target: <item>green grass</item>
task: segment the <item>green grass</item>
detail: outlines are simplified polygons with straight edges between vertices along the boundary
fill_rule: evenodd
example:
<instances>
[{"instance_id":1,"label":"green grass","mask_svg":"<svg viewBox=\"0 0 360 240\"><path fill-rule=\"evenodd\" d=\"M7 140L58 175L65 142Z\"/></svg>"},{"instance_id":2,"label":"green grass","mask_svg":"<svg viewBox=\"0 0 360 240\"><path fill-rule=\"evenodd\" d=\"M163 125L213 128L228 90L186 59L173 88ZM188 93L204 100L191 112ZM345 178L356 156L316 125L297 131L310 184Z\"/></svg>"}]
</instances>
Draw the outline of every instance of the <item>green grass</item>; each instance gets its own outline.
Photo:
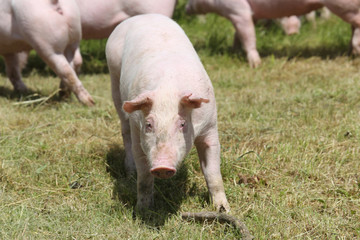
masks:
<instances>
[{"instance_id":1,"label":"green grass","mask_svg":"<svg viewBox=\"0 0 360 240\"><path fill-rule=\"evenodd\" d=\"M258 47L263 63L257 70L249 68L243 53L233 53L231 49L234 30L228 21L211 14L204 18L183 16L179 6L175 16L194 44L213 82L217 101L222 158L222 171L226 192L231 208L231 214L243 220L256 239L360 239L360 146L360 91L359 72L360 60L345 56L350 38L350 27L335 17L326 22L318 21L316 29L310 24L305 23L299 36L284 36L277 25L257 27ZM92 108L83 107L74 97L68 101L60 101L57 97L44 100L57 90L59 80L45 68L28 66L23 79L33 92L29 97L13 94L11 85L4 75L0 76L0 239L234 239L240 236L233 228L216 223L202 224L181 221L179 214L183 211L208 211L213 210L208 198L207 188L199 166L195 150L186 158L179 172L174 178L156 182L155 198L157 211L151 219L133 219L132 213L136 198L135 182L125 177L123 165L124 153L118 118L111 100L109 76L104 69L103 48L106 41L87 41L82 44L86 66L80 78L95 100L97 105ZM44 99L42 103L22 104L25 100Z\"/></svg>"}]
</instances>

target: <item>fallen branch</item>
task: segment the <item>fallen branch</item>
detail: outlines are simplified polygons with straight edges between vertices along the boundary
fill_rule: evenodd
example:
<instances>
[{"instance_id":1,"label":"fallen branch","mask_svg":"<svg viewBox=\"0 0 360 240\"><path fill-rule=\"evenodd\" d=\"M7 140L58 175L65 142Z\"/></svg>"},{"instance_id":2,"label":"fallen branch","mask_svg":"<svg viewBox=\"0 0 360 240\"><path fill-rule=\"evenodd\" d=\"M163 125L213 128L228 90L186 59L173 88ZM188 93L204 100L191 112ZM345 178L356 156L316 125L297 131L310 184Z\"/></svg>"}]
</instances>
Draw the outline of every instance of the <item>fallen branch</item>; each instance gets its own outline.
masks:
<instances>
[{"instance_id":1,"label":"fallen branch","mask_svg":"<svg viewBox=\"0 0 360 240\"><path fill-rule=\"evenodd\" d=\"M188 212L183 212L185 213L181 213L182 220L183 219L188 221L193 220L200 222L208 221L212 221L216 220L220 223L227 223L231 225L235 228L239 230L242 235L242 239L245 240L251 240L254 238L250 233L245 224L238 219L230 215L224 213L212 212L200 212L196 213Z\"/></svg>"}]
</instances>

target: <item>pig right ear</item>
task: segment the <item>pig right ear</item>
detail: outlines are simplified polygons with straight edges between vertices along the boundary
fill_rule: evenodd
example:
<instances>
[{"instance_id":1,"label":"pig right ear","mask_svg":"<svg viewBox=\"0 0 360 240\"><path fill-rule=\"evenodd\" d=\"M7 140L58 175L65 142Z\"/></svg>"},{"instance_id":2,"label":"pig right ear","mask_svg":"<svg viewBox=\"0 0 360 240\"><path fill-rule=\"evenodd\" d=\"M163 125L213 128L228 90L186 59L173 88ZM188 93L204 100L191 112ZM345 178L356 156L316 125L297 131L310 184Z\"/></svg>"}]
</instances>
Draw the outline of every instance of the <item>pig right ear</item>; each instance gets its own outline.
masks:
<instances>
[{"instance_id":1,"label":"pig right ear","mask_svg":"<svg viewBox=\"0 0 360 240\"><path fill-rule=\"evenodd\" d=\"M123 105L123 110L128 113L131 113L137 110L141 110L150 109L153 103L153 101L151 98L150 94L143 94L130 101L125 101Z\"/></svg>"}]
</instances>

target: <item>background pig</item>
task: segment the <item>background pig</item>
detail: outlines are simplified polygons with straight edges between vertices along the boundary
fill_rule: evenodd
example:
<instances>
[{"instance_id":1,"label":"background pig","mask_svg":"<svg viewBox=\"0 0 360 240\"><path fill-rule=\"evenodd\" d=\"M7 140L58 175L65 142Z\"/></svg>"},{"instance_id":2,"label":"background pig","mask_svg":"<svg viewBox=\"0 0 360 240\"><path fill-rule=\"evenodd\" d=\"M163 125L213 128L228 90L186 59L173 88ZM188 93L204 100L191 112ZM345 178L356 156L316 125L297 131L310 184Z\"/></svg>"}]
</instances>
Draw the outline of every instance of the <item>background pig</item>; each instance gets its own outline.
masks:
<instances>
[{"instance_id":1,"label":"background pig","mask_svg":"<svg viewBox=\"0 0 360 240\"><path fill-rule=\"evenodd\" d=\"M218 137L216 105L212 85L191 43L181 28L170 18L157 14L146 14L133 17L120 24L109 37L106 48L106 54L112 82L112 94L115 106L121 121L122 131L126 154L126 167L129 172L137 170L137 209L148 208L152 204L154 176L161 178L169 178L175 174L177 168L194 143L197 149L201 166L213 203L218 211L229 211L229 206L224 191L220 168L220 146Z\"/></svg>"},{"instance_id":2,"label":"background pig","mask_svg":"<svg viewBox=\"0 0 360 240\"><path fill-rule=\"evenodd\" d=\"M156 13L171 17L174 11L177 0L109 0L105 1L101 0L75 0L79 6L81 18L82 35L83 39L99 39L108 38L111 33L119 23L132 16L149 13ZM76 69L79 73L82 62L82 58L78 50L75 60Z\"/></svg>"},{"instance_id":3,"label":"background pig","mask_svg":"<svg viewBox=\"0 0 360 240\"><path fill-rule=\"evenodd\" d=\"M90 106L95 103L78 78L72 66L76 50L78 48L81 35L80 15L75 1L41 0L34 1L28 0L3 0L0 4L0 54L4 56L5 60L7 75L13 85L15 90L24 93L27 89L21 78L21 68L27 59L26 52L34 48L39 55L61 79L61 87L66 92L72 91L81 102Z\"/></svg>"},{"instance_id":4,"label":"background pig","mask_svg":"<svg viewBox=\"0 0 360 240\"><path fill-rule=\"evenodd\" d=\"M256 49L256 40L253 19L269 19L280 18L295 15L302 15L325 6L332 12L347 22L351 24L354 29L353 33L352 44L354 54L360 54L360 14L359 10L360 6L360 1L356 0L273 0L269 1L259 0L189 0L186 6L187 13L194 13L203 14L213 12L225 17L229 19L233 24L236 30L236 38L240 39L247 56L250 66L255 67L261 63L260 57Z\"/></svg>"},{"instance_id":5,"label":"background pig","mask_svg":"<svg viewBox=\"0 0 360 240\"><path fill-rule=\"evenodd\" d=\"M296 16L292 15L294 16L286 17L284 17L280 19L280 23L284 32L288 35L298 34L300 30L301 24L301 23L300 19Z\"/></svg>"},{"instance_id":6,"label":"background pig","mask_svg":"<svg viewBox=\"0 0 360 240\"><path fill-rule=\"evenodd\" d=\"M176 0L110 0L106 1L100 0L76 0L80 10L83 39L98 39L107 38L119 23L132 16L149 13L158 13L170 17L172 16L176 4Z\"/></svg>"},{"instance_id":7,"label":"background pig","mask_svg":"<svg viewBox=\"0 0 360 240\"><path fill-rule=\"evenodd\" d=\"M293 16L288 17L284 17L280 19L280 23L282 27L282 28L287 35L297 34L300 32L301 22L299 18L299 17L293 15ZM316 26L316 12L318 11L313 11L305 15L305 19L310 22L315 26ZM322 7L324 8L318 10L320 13L320 17L325 20L329 19L331 14L329 10L325 7Z\"/></svg>"}]
</instances>

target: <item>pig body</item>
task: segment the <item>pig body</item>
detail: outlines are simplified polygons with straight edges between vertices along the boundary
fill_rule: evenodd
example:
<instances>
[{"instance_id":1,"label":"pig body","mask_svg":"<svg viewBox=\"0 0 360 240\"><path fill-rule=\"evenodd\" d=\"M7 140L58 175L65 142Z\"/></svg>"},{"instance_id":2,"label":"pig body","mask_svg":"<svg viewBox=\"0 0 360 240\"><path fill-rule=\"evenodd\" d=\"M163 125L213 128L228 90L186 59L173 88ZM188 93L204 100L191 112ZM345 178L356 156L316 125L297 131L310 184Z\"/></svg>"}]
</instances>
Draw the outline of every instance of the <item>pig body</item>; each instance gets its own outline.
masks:
<instances>
[{"instance_id":1,"label":"pig body","mask_svg":"<svg viewBox=\"0 0 360 240\"><path fill-rule=\"evenodd\" d=\"M168 178L174 175L179 164L195 143L197 149L201 166L213 203L219 211L229 211L229 206L224 191L220 168L220 147L217 129L217 118L215 98L211 82L191 43L181 28L170 18L157 14L146 14L133 17L120 24L110 36L106 46L106 55L111 77L113 101L121 121L123 139L126 153L125 165L128 171L137 171L137 209L149 208L152 202L154 177Z\"/></svg>"},{"instance_id":2,"label":"pig body","mask_svg":"<svg viewBox=\"0 0 360 240\"><path fill-rule=\"evenodd\" d=\"M36 2L29 0L3 0L0 4L0 55L4 56L5 60L7 75L13 85L15 90L21 92L26 92L27 88L21 79L21 69L25 62L27 57L27 52L32 49L36 50L38 54L61 79L61 88L67 92L72 91L81 102L87 105L93 105L93 100L78 78L74 70L74 60L81 36L80 15L76 3L71 0L67 1L59 0L37 0Z\"/></svg>"},{"instance_id":3,"label":"pig body","mask_svg":"<svg viewBox=\"0 0 360 240\"><path fill-rule=\"evenodd\" d=\"M360 54L360 11L359 13L360 4L360 0L270 0L189 0L186 6L187 13L194 13L203 14L213 12L225 17L229 19L233 24L236 30L236 38L241 40L244 49L245 49L249 63L253 67L258 66L261 62L260 57L256 49L256 40L253 20L260 19L270 19L286 17L293 15L300 16L325 6L333 13L352 25L354 29L352 43L353 53Z\"/></svg>"},{"instance_id":4,"label":"pig body","mask_svg":"<svg viewBox=\"0 0 360 240\"><path fill-rule=\"evenodd\" d=\"M176 3L176 0L108 0L105 1L101 0L74 0L76 1L80 11L81 18L82 38L85 39L101 39L108 38L117 25L129 17L141 14L152 13L156 13L171 17L174 11ZM75 61L76 71L79 72L83 61L79 49L76 50Z\"/></svg>"},{"instance_id":5,"label":"pig body","mask_svg":"<svg viewBox=\"0 0 360 240\"><path fill-rule=\"evenodd\" d=\"M113 30L119 23L132 16L149 13L156 13L171 17L173 13L176 4L176 0L110 0L106 1L98 0L76 0L80 10L83 39L101 39L109 37L109 36Z\"/></svg>"}]
</instances>

